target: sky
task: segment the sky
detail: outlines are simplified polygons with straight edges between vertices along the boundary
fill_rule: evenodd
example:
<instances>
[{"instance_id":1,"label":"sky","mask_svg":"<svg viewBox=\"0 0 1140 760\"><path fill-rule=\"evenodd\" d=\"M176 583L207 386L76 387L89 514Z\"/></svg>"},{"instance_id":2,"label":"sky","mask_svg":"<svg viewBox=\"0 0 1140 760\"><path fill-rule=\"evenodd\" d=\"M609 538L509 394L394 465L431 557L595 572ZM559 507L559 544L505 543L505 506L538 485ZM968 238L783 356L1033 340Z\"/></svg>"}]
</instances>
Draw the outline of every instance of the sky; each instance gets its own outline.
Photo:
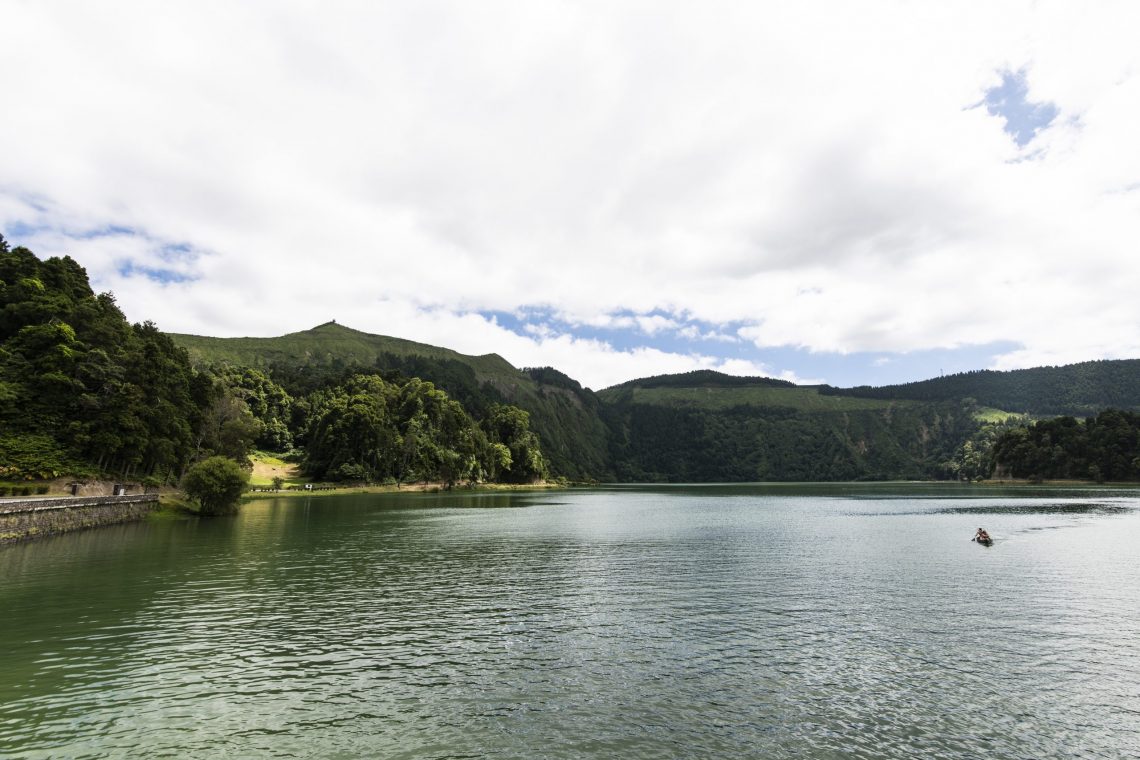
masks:
<instances>
[{"instance_id":1,"label":"sky","mask_svg":"<svg viewBox=\"0 0 1140 760\"><path fill-rule=\"evenodd\" d=\"M0 0L0 234L40 256L70 255L86 267L96 291L111 291L131 321L151 320L165 331L224 336L276 336L328 322L479 354L496 352L517 366L554 366L595 390L637 377L705 368L841 386L890 384L974 369L1004 369L1140 356L1140 50L1140 3L700 2L495 2L69 2Z\"/></svg>"}]
</instances>

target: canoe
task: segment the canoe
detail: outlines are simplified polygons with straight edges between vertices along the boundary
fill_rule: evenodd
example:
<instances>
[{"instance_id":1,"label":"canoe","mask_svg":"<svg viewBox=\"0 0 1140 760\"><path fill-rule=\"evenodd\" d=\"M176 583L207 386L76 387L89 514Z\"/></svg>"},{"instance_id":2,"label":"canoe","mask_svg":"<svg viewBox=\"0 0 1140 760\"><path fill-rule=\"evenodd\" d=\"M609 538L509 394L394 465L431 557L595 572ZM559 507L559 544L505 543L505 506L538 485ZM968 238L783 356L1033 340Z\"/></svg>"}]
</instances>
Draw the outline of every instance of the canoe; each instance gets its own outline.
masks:
<instances>
[{"instance_id":1,"label":"canoe","mask_svg":"<svg viewBox=\"0 0 1140 760\"><path fill-rule=\"evenodd\" d=\"M983 545L988 547L992 546L993 542L992 538L983 539L975 538L974 540Z\"/></svg>"}]
</instances>

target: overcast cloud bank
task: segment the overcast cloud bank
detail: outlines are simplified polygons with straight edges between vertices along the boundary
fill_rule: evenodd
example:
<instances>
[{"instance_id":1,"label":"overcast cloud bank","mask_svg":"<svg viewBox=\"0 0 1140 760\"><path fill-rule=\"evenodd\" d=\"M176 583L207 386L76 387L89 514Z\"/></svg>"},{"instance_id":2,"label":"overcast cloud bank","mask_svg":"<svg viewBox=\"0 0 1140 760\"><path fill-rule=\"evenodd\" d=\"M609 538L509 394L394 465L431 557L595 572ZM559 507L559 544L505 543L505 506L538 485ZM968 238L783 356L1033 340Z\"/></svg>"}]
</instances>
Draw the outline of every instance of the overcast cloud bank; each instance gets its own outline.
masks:
<instances>
[{"instance_id":1,"label":"overcast cloud bank","mask_svg":"<svg viewBox=\"0 0 1140 760\"><path fill-rule=\"evenodd\" d=\"M6 104L0 131L0 230L43 256L69 253L86 266L98 288L113 290L130 319L152 319L164 330L217 335L277 335L329 321L476 353L497 352L518 366L552 365L596 388L643 375L703 368L838 383L898 380L896 358L936 349L978 352L995 369L1140 355L1140 265L1140 156L1133 133L1140 120L1140 71L1135 37L1140 11L1135 3L1004 3L973 6L897 3L376 3L48 3L0 2L0 80ZM805 356L865 356L862 375L835 365L820 377Z\"/></svg>"}]
</instances>

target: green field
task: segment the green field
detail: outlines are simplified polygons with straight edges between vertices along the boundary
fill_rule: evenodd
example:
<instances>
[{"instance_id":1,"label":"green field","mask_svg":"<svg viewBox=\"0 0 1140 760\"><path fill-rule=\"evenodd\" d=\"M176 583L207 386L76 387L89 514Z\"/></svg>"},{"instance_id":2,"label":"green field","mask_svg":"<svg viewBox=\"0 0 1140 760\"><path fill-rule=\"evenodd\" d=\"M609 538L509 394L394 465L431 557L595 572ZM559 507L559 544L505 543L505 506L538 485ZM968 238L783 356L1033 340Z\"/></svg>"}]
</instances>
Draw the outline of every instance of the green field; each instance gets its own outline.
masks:
<instances>
[{"instance_id":1,"label":"green field","mask_svg":"<svg viewBox=\"0 0 1140 760\"><path fill-rule=\"evenodd\" d=\"M271 487L273 483L273 477L278 476L284 479L284 487L299 485L307 482L300 473L297 465L285 461L277 454L260 451L255 451L249 457L253 466L249 486L257 488Z\"/></svg>"}]
</instances>

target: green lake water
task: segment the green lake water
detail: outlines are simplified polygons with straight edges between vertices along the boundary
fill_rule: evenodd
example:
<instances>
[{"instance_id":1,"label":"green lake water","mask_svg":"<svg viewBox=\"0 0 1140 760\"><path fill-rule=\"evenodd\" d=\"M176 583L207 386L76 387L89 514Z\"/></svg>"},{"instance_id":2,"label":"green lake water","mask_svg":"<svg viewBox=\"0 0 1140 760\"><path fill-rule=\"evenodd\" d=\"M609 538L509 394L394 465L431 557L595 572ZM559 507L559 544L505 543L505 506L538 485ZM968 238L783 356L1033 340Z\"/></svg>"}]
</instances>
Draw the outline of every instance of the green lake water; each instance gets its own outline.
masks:
<instances>
[{"instance_id":1,"label":"green lake water","mask_svg":"<svg viewBox=\"0 0 1140 760\"><path fill-rule=\"evenodd\" d=\"M848 485L625 488L506 494L349 496L255 502L233 518L139 523L87 531L0 549L0 756L8 758L164 757L431 758L1116 758L1140 756L1140 492L1130 490ZM988 549L968 540L980 525L998 540Z\"/></svg>"}]
</instances>

